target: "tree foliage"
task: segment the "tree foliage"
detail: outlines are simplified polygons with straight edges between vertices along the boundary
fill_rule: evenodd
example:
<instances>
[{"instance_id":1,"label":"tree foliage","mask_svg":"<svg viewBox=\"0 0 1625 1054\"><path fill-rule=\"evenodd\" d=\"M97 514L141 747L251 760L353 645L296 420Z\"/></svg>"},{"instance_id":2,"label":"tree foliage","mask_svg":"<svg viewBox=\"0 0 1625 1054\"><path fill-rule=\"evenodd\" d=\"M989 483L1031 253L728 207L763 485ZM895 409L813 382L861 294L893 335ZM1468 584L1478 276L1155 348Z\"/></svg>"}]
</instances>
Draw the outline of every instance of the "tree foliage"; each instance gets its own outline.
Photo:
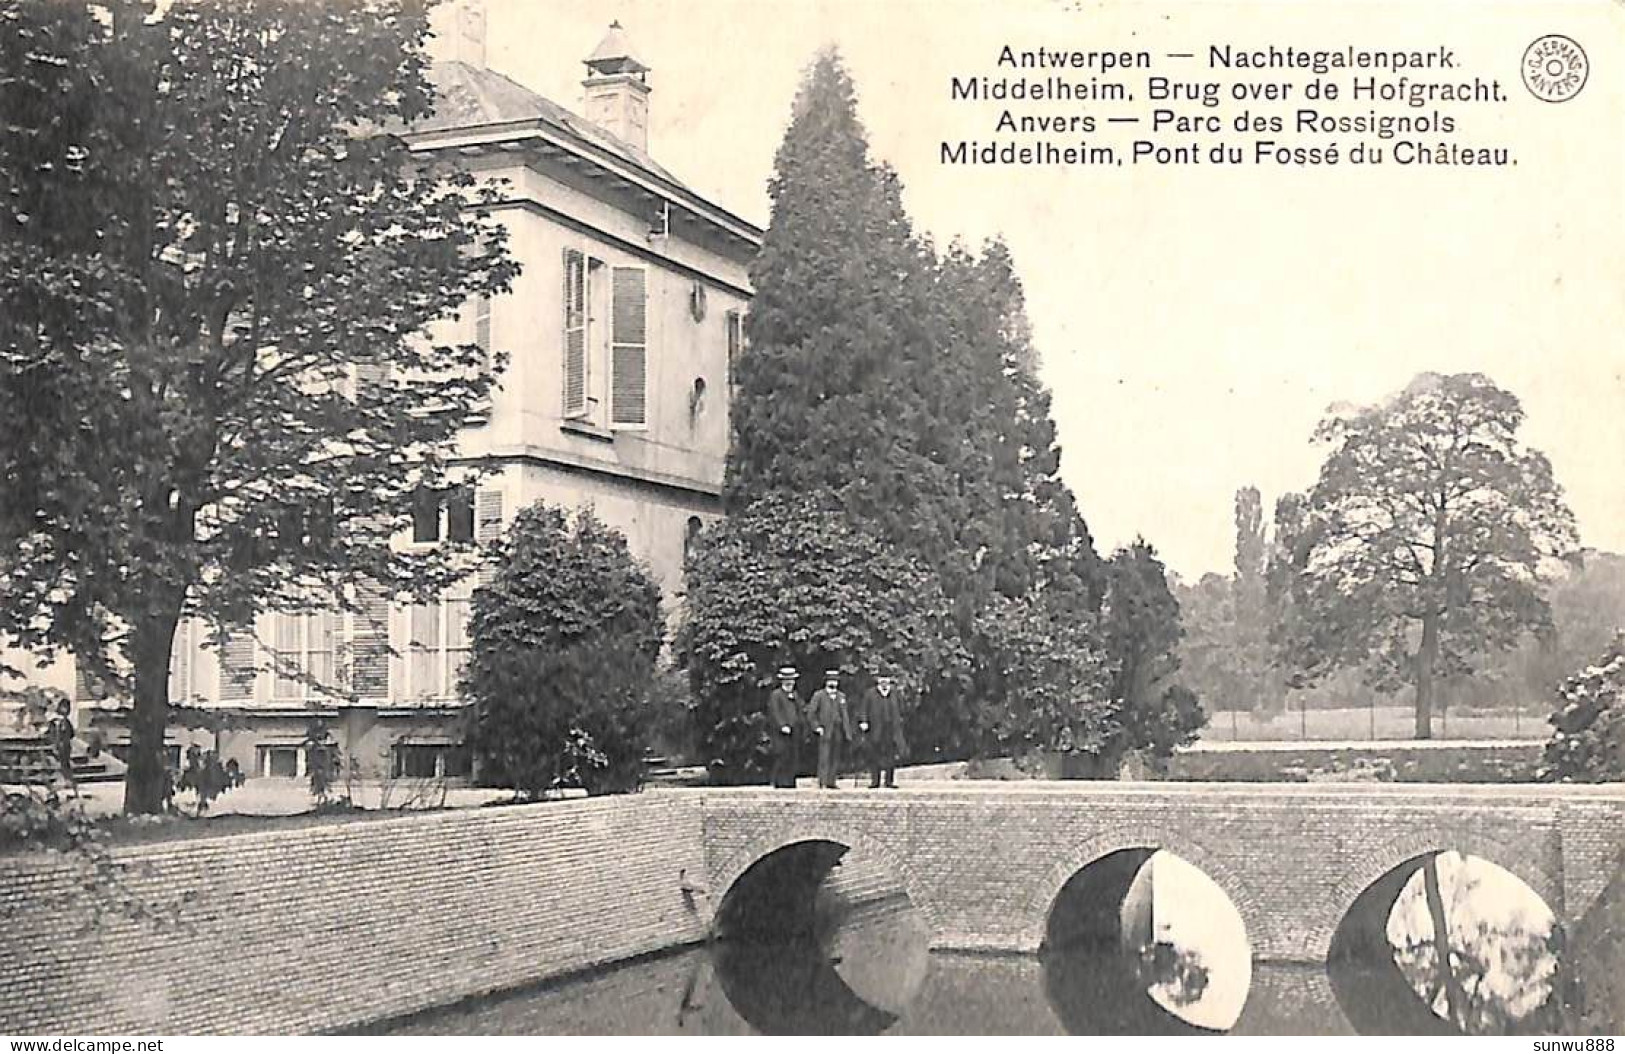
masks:
<instances>
[{"instance_id":1,"label":"tree foliage","mask_svg":"<svg viewBox=\"0 0 1625 1054\"><path fill-rule=\"evenodd\" d=\"M1550 720L1554 730L1543 753L1542 778L1554 781L1604 782L1625 781L1625 633L1620 634L1599 660L1569 677L1558 690L1558 706Z\"/></svg>"},{"instance_id":2,"label":"tree foliage","mask_svg":"<svg viewBox=\"0 0 1625 1054\"><path fill-rule=\"evenodd\" d=\"M1112 697L1118 705L1117 730L1106 753L1110 756L1141 749L1156 757L1165 757L1177 747L1192 741L1207 719L1195 694L1178 679L1180 664L1177 647L1182 634L1179 605L1168 585L1166 571L1151 545L1140 539L1116 552L1108 563L1108 590L1102 613L1102 629L1112 661Z\"/></svg>"},{"instance_id":3,"label":"tree foliage","mask_svg":"<svg viewBox=\"0 0 1625 1054\"><path fill-rule=\"evenodd\" d=\"M732 517L764 509L815 509L814 521L838 509L856 539L884 566L918 577L921 601L941 641L900 664L923 670L920 704L911 714L910 742L941 757L1040 743L1052 749L1063 727L1076 727L1080 743L1099 738L1083 731L1104 715L1078 710L1107 705L1094 691L1107 657L1095 629L1103 576L1087 529L1060 475L1060 453L1013 263L1006 247L995 240L978 255L957 244L940 256L910 229L895 172L870 158L851 82L837 56L826 52L811 66L798 97L770 186L773 216L751 276L756 294L747 323L748 351L741 361L725 496ZM689 635L698 691L714 690L719 680L703 667L712 653L743 663L726 624L708 605L738 605L738 598L708 586L689 591ZM709 734L718 763L754 772L757 735L744 715L762 705L759 696L702 702L700 722L725 722ZM738 568L758 558L783 581L826 574L825 568L794 563L815 556L788 530L758 537L774 551L738 554ZM880 655L904 655L854 606L849 614ZM765 686L777 659L763 651L736 672ZM1056 674L1053 694L1040 690L1033 678L1040 665ZM699 573L734 573L736 564L701 564ZM1032 650L1046 636L1061 642L1049 656ZM823 637L836 636L836 624L818 612ZM845 650L846 660L868 668L862 652ZM947 605L944 622L934 612L939 597ZM738 532L728 525L718 547Z\"/></svg>"},{"instance_id":4,"label":"tree foliage","mask_svg":"<svg viewBox=\"0 0 1625 1054\"><path fill-rule=\"evenodd\" d=\"M1423 375L1383 404L1330 415L1315 436L1331 450L1290 534L1292 551L1287 577L1295 613L1284 640L1302 682L1312 682L1341 667L1363 666L1392 685L1406 678L1416 687L1416 735L1429 737L1436 675L1471 669L1477 655L1508 649L1525 633L1550 625L1542 578L1577 545L1574 524L1545 457L1516 438L1524 416L1517 399L1480 374Z\"/></svg>"},{"instance_id":5,"label":"tree foliage","mask_svg":"<svg viewBox=\"0 0 1625 1054\"><path fill-rule=\"evenodd\" d=\"M1043 595L1036 593L1014 598L998 595L980 612L972 647L980 671L976 736L985 746L1018 756L1042 752L1100 754L1108 750L1119 730L1120 705L1112 693L1111 664L1094 615L1079 617L1075 612L1048 606Z\"/></svg>"},{"instance_id":6,"label":"tree foliage","mask_svg":"<svg viewBox=\"0 0 1625 1054\"><path fill-rule=\"evenodd\" d=\"M1207 573L1194 583L1177 583L1174 587L1175 598L1179 604L1183 632L1178 648L1183 679L1211 709L1250 710L1248 673L1238 661L1236 643L1236 608L1234 578L1216 573Z\"/></svg>"},{"instance_id":7,"label":"tree foliage","mask_svg":"<svg viewBox=\"0 0 1625 1054\"><path fill-rule=\"evenodd\" d=\"M1234 661L1250 709L1274 713L1283 707L1285 686L1276 665L1270 642L1270 630L1275 617L1267 584L1271 549L1269 535L1264 523L1262 499L1257 487L1247 486L1238 490L1235 497L1234 602Z\"/></svg>"},{"instance_id":8,"label":"tree foliage","mask_svg":"<svg viewBox=\"0 0 1625 1054\"><path fill-rule=\"evenodd\" d=\"M474 707L473 750L481 783L512 787L532 797L560 786L580 786L592 793L629 789L640 782L650 718L647 704L663 637L659 587L632 556L624 537L584 509L572 516L556 506L539 503L521 511L505 536L492 547L492 580L475 591L470 619L470 653L461 688Z\"/></svg>"},{"instance_id":9,"label":"tree foliage","mask_svg":"<svg viewBox=\"0 0 1625 1054\"><path fill-rule=\"evenodd\" d=\"M1178 649L1183 667L1182 680L1200 696L1210 709L1275 713L1284 707L1286 687L1272 642L1279 610L1278 592L1271 584L1280 532L1273 539L1264 522L1262 497L1256 487L1246 486L1236 492L1234 510L1235 533L1234 570L1228 577L1210 572L1193 585L1179 585L1176 590L1184 632Z\"/></svg>"},{"instance_id":10,"label":"tree foliage","mask_svg":"<svg viewBox=\"0 0 1625 1054\"><path fill-rule=\"evenodd\" d=\"M405 523L413 488L443 486L454 436L486 396L496 368L477 345L426 340L424 326L453 317L466 298L505 289L514 271L498 231L474 207L489 199L463 174L415 169L396 129L430 112L423 5L403 0L181 0L156 13L150 0L115 0L103 6L0 2L0 80L8 103L0 132L0 486L0 631L24 648L65 650L134 700L126 809L143 813L160 807L170 645L179 618L197 615L223 631L265 608L307 609L352 604L358 583L431 594L455 572L449 550L398 552L388 541Z\"/></svg>"},{"instance_id":11,"label":"tree foliage","mask_svg":"<svg viewBox=\"0 0 1625 1054\"><path fill-rule=\"evenodd\" d=\"M679 632L678 651L690 674L703 754L715 780L744 783L766 773L769 749L763 706L779 666L794 665L811 681L833 666L861 679L890 671L908 705L909 742L928 750L936 743L914 738L944 724L930 711L958 700L968 661L954 631L950 606L931 571L883 541L845 514L814 499L770 495L701 533L687 563L686 617Z\"/></svg>"},{"instance_id":12,"label":"tree foliage","mask_svg":"<svg viewBox=\"0 0 1625 1054\"><path fill-rule=\"evenodd\" d=\"M738 364L738 395L733 404L734 439L724 493L731 512L768 493L827 492L851 513L944 549L953 531L955 481L928 457L930 412L916 378L932 368L932 314L928 260L909 227L895 173L870 159L850 80L836 55L826 52L813 64L800 93L769 184L772 219L752 268L753 300L745 325L749 351Z\"/></svg>"}]
</instances>

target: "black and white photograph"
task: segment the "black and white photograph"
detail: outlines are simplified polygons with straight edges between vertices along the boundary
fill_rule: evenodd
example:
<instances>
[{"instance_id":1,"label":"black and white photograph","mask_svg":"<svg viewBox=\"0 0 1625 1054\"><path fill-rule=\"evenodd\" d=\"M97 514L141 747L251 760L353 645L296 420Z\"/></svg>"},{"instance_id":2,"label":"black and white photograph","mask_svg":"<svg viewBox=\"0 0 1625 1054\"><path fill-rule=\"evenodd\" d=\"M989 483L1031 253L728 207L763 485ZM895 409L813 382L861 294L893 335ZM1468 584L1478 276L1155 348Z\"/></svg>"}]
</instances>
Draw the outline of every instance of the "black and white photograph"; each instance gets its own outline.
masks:
<instances>
[{"instance_id":1,"label":"black and white photograph","mask_svg":"<svg viewBox=\"0 0 1625 1054\"><path fill-rule=\"evenodd\" d=\"M1625 1032L1625 2L1597 0L0 0L0 1054L182 1054L228 1038L426 1052L450 1037L1094 1036L1119 1051L1199 1037L1500 1037L1505 1050L1609 1053Z\"/></svg>"}]
</instances>

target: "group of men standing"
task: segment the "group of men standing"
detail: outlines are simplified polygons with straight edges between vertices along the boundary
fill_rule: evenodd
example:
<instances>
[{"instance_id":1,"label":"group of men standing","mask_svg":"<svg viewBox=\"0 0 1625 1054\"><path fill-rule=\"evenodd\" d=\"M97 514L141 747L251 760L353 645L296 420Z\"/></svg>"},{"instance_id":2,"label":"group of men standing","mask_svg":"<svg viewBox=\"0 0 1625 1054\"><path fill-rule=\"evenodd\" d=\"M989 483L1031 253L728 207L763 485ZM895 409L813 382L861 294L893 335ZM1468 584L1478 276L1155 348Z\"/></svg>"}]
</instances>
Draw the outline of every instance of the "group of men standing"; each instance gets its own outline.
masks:
<instances>
[{"instance_id":1,"label":"group of men standing","mask_svg":"<svg viewBox=\"0 0 1625 1054\"><path fill-rule=\"evenodd\" d=\"M894 677L882 674L853 706L839 687L841 673L837 670L826 671L824 685L802 705L794 690L800 675L792 665L778 670L779 685L768 698L768 726L773 743L772 786L794 788L797 768L797 743L803 730L817 742L819 787L834 789L840 772L844 747L850 744L870 768L870 788L895 787L895 764L907 751Z\"/></svg>"}]
</instances>

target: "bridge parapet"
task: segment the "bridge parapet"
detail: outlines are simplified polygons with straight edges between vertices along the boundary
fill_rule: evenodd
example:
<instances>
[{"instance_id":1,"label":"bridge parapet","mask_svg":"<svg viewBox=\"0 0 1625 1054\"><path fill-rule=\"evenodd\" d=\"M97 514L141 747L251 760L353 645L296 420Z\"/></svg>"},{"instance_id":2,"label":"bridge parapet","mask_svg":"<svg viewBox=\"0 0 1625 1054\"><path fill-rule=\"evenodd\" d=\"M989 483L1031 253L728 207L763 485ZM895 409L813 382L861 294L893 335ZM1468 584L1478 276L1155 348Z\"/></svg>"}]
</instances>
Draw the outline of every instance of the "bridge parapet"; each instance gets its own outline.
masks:
<instances>
[{"instance_id":1,"label":"bridge parapet","mask_svg":"<svg viewBox=\"0 0 1625 1054\"><path fill-rule=\"evenodd\" d=\"M1097 858L1128 848L1165 848L1201 868L1226 892L1241 916L1256 960L1271 962L1324 962L1338 924L1362 891L1397 867L1432 852L1452 850L1485 858L1523 879L1562 918L1577 919L1592 905L1618 865L1625 836L1625 787L1317 784L935 783L886 792L745 789L672 791L703 796L705 853L715 904L755 861L784 846L811 840L838 842L891 867L930 927L935 948L1035 952L1042 941L1052 904L1069 878Z\"/></svg>"}]
</instances>

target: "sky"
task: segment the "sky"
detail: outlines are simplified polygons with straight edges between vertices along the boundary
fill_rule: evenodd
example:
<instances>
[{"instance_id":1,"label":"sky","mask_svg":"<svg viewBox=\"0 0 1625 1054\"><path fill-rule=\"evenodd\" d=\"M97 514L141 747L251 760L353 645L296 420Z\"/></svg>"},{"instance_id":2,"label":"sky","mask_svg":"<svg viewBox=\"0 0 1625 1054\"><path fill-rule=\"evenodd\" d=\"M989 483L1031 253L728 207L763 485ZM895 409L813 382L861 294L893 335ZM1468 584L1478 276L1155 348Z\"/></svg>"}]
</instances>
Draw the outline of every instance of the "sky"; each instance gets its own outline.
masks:
<instances>
[{"instance_id":1,"label":"sky","mask_svg":"<svg viewBox=\"0 0 1625 1054\"><path fill-rule=\"evenodd\" d=\"M1143 535L1184 578L1232 566L1234 491L1254 484L1270 507L1281 492L1310 486L1325 452L1309 439L1332 404L1377 402L1423 371L1483 371L1524 402L1524 439L1550 456L1588 547L1625 551L1625 129L1625 4L1602 0L1579 3L1092 3L1044 0L488 0L488 66L579 112L584 58L616 18L651 71L650 152L697 191L758 224L768 221L766 185L802 71L821 46L838 46L854 78L873 154L897 167L914 224L940 244L1003 235L1016 258L1063 448L1063 471L1103 552ZM1086 166L1048 169L942 166L940 141L987 138L1001 105L950 99L950 78L996 74L1003 44L1017 48L1141 49L1199 54L1174 79L1208 80L1208 45L1455 49L1465 77L1501 80L1505 104L1449 109L1464 126L1458 140L1511 148L1519 164L1508 167ZM1518 63L1531 40L1558 31L1582 43L1592 70L1583 91L1566 103L1541 102L1523 88ZM1109 112L1149 115L1144 99ZM1131 90L1144 94L1144 72L1129 75ZM1237 114L1239 104L1193 113Z\"/></svg>"}]
</instances>

